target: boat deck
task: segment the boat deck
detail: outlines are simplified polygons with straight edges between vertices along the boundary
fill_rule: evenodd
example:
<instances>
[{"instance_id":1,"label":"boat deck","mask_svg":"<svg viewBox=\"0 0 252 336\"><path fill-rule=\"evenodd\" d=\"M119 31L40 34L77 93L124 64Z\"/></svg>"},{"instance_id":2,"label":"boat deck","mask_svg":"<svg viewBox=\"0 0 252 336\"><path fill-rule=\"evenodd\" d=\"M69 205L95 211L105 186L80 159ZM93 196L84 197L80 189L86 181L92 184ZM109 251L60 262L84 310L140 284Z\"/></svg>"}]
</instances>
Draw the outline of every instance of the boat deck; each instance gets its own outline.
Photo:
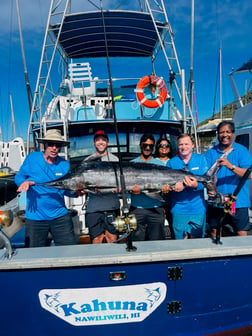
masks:
<instances>
[{"instance_id":1,"label":"boat deck","mask_svg":"<svg viewBox=\"0 0 252 336\"><path fill-rule=\"evenodd\" d=\"M54 246L47 248L29 248L17 249L11 259L7 259L5 250L0 250L0 270L49 268L70 267L105 265L115 265L139 263L161 262L168 261L181 261L203 259L223 258L236 256L245 256L252 255L252 236L245 237L225 237L221 239L221 244L217 245L209 238L184 240L175 240L135 242L133 244L138 250L130 252L126 251L126 244L110 244L88 245L62 246L58 247Z\"/></svg>"}]
</instances>

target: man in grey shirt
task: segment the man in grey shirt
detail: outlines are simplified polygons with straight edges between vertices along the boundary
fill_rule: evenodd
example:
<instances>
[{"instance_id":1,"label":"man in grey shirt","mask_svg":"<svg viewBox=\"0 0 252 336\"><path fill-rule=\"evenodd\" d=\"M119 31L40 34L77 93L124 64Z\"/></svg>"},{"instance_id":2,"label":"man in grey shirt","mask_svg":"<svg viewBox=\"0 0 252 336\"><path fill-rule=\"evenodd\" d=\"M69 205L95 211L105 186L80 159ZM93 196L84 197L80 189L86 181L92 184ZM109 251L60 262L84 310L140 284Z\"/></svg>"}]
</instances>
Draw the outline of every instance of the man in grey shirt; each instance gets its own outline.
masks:
<instances>
[{"instance_id":1,"label":"man in grey shirt","mask_svg":"<svg viewBox=\"0 0 252 336\"><path fill-rule=\"evenodd\" d=\"M106 194L98 193L96 194L89 194L87 203L86 214L86 223L89 230L90 237L93 244L97 244L102 243L105 239L107 243L111 243L117 240L117 233L112 223L116 216L120 214L120 204L119 199L116 193L108 193ZM101 161L119 161L117 157L111 153L108 152L108 148L109 140L108 135L103 131L97 131L94 136L94 144L96 151L96 155L101 157ZM91 157L89 157L85 160L87 160ZM95 155L91 155L92 157Z\"/></svg>"}]
</instances>

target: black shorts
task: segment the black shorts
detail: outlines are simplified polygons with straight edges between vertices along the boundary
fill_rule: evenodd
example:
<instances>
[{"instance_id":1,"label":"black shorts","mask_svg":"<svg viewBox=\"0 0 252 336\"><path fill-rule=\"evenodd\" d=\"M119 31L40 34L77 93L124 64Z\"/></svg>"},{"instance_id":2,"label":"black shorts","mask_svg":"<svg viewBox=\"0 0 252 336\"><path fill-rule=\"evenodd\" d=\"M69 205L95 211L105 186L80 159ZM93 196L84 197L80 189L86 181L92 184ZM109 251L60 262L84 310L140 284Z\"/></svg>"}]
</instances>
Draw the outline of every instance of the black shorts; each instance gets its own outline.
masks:
<instances>
[{"instance_id":1,"label":"black shorts","mask_svg":"<svg viewBox=\"0 0 252 336\"><path fill-rule=\"evenodd\" d=\"M249 231L250 229L250 224L249 217L248 208L236 208L235 210L235 214L226 214L224 220L223 225L225 225L229 224L233 229L236 234L239 231ZM213 207L214 206L209 206L208 211L208 223L210 228L216 228L219 220L224 213L223 208Z\"/></svg>"},{"instance_id":2,"label":"black shorts","mask_svg":"<svg viewBox=\"0 0 252 336\"><path fill-rule=\"evenodd\" d=\"M137 222L137 230L132 233L132 237L133 241L156 240L161 240L165 239L164 224L165 218L164 211L164 207L148 208L149 209L130 207L130 214L135 214Z\"/></svg>"},{"instance_id":3,"label":"black shorts","mask_svg":"<svg viewBox=\"0 0 252 336\"><path fill-rule=\"evenodd\" d=\"M115 219L120 213L120 211L119 210L116 210L112 211L107 211L91 213L86 213L86 224L89 230L89 234L91 239L93 239L106 231L107 231L112 234L117 234L117 232L113 224L112 223Z\"/></svg>"}]
</instances>

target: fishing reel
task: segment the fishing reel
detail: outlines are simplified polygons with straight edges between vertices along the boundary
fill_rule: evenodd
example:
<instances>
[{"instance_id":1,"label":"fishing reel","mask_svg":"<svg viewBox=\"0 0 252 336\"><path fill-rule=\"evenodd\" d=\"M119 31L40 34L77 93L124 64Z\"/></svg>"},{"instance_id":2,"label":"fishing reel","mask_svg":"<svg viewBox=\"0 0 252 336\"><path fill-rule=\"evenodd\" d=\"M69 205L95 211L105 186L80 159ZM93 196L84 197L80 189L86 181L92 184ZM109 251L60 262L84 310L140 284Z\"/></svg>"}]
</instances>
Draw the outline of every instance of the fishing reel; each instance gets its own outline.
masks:
<instances>
[{"instance_id":1,"label":"fishing reel","mask_svg":"<svg viewBox=\"0 0 252 336\"><path fill-rule=\"evenodd\" d=\"M138 248L134 247L132 241L131 233L137 229L137 221L135 215L136 214L126 214L128 215L120 216L116 217L115 221L113 223L116 229L119 233L122 233L120 240L124 238L126 238L126 243L127 245L126 250L129 252L134 251Z\"/></svg>"},{"instance_id":2,"label":"fishing reel","mask_svg":"<svg viewBox=\"0 0 252 336\"><path fill-rule=\"evenodd\" d=\"M13 220L13 213L9 210L5 211L0 211L0 226L3 227L8 227L12 224Z\"/></svg>"},{"instance_id":3,"label":"fishing reel","mask_svg":"<svg viewBox=\"0 0 252 336\"><path fill-rule=\"evenodd\" d=\"M225 195L218 193L210 200L211 203L215 203L218 207L219 206L223 207L224 212L226 213L230 213L232 209L232 207L235 201L236 201L236 197L235 196L231 194Z\"/></svg>"},{"instance_id":4,"label":"fishing reel","mask_svg":"<svg viewBox=\"0 0 252 336\"><path fill-rule=\"evenodd\" d=\"M236 197L233 195L226 195L225 194L224 199L223 209L225 213L232 213L232 208L236 200Z\"/></svg>"},{"instance_id":5,"label":"fishing reel","mask_svg":"<svg viewBox=\"0 0 252 336\"><path fill-rule=\"evenodd\" d=\"M136 218L134 214L130 214L126 216L118 216L113 223L116 229L119 233L129 233L136 230L137 228L137 222Z\"/></svg>"},{"instance_id":6,"label":"fishing reel","mask_svg":"<svg viewBox=\"0 0 252 336\"><path fill-rule=\"evenodd\" d=\"M3 241L7 252L7 256L9 260L13 254L12 248L11 245L9 238L6 234L2 229L4 227L8 227L12 224L13 220L13 213L9 210L5 211L0 211L0 239L1 237Z\"/></svg>"}]
</instances>

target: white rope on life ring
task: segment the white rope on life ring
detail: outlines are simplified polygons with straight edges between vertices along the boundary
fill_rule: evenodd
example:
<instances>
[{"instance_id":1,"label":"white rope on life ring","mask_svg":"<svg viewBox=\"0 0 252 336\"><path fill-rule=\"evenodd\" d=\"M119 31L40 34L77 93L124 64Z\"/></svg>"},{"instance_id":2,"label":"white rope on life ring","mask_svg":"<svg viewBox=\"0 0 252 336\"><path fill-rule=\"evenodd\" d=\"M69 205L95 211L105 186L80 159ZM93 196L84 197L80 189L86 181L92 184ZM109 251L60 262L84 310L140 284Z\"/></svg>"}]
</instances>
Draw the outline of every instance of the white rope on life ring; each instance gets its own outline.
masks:
<instances>
[{"instance_id":1,"label":"white rope on life ring","mask_svg":"<svg viewBox=\"0 0 252 336\"><path fill-rule=\"evenodd\" d=\"M150 108L154 108L161 107L164 103L167 96L167 88L164 81L160 78L154 75L149 75L151 76L145 76L139 81L135 90L138 101L144 106ZM160 92L156 99L147 99L144 93L144 88L149 85L152 84L158 87Z\"/></svg>"}]
</instances>

